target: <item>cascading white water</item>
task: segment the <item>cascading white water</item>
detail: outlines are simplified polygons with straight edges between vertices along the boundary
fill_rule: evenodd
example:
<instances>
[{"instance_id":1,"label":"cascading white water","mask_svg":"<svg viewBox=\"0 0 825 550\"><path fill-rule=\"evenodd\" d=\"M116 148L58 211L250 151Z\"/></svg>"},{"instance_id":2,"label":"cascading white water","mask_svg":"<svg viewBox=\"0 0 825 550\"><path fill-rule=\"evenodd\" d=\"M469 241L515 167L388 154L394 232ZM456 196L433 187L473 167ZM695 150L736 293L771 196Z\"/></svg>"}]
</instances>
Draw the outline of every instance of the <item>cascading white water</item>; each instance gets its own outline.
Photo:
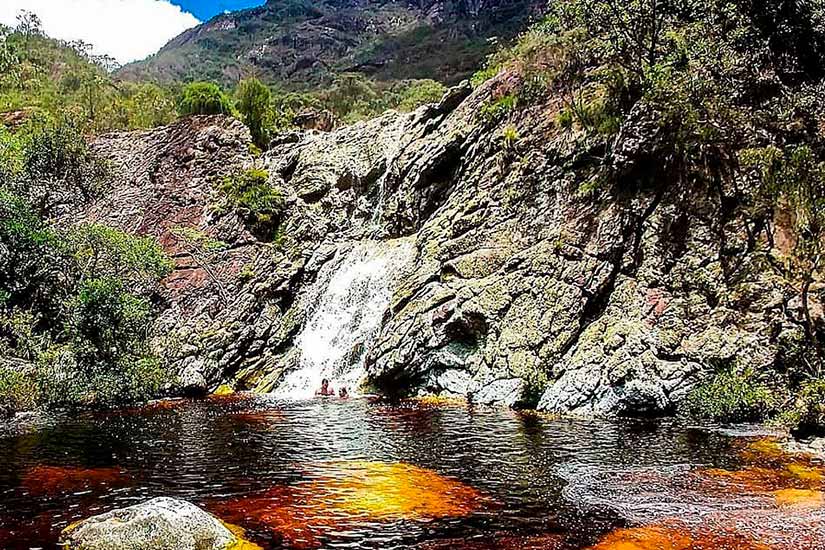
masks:
<instances>
[{"instance_id":1,"label":"cascading white water","mask_svg":"<svg viewBox=\"0 0 825 550\"><path fill-rule=\"evenodd\" d=\"M334 261L321 271L313 293L307 298L315 302L309 312L308 320L296 342L300 352L300 367L288 375L275 392L276 396L296 399L310 398L320 388L323 379L328 379L336 392L345 387L351 395L357 394L365 376L365 358L371 344L380 330L384 314L390 304L393 282L413 252L412 242L408 240L385 242L366 242L357 244L340 262Z\"/></svg>"}]
</instances>

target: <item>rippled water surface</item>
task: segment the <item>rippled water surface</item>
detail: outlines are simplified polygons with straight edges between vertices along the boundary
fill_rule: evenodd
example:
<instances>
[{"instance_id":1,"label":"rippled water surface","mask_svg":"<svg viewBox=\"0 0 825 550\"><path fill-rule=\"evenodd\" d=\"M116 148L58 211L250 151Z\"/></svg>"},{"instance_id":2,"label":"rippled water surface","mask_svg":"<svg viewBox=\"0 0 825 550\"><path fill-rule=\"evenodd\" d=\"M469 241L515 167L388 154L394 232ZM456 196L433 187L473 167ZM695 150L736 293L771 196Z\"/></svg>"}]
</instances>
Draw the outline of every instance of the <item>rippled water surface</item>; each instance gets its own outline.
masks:
<instances>
[{"instance_id":1,"label":"rippled water surface","mask_svg":"<svg viewBox=\"0 0 825 550\"><path fill-rule=\"evenodd\" d=\"M825 471L814 458L787 456L769 439L712 429L684 427L672 421L618 422L557 420L532 414L417 403L390 404L365 400L317 400L287 404L263 397L234 396L197 402L162 402L131 411L16 420L0 430L0 549L54 548L61 529L78 519L159 496L180 497L202 506L222 519L246 529L248 538L263 548L580 549L614 550L761 549L813 549L825 546L822 489Z\"/></svg>"}]
</instances>

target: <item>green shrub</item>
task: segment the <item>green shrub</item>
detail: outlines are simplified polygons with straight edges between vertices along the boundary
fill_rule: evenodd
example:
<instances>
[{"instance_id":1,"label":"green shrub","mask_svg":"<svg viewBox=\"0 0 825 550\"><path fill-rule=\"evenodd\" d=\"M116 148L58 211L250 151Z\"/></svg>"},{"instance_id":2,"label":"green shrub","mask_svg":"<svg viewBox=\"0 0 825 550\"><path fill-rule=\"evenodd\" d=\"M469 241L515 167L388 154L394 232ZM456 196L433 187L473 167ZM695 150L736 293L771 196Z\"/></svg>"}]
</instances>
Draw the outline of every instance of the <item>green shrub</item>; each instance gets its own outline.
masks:
<instances>
[{"instance_id":1,"label":"green shrub","mask_svg":"<svg viewBox=\"0 0 825 550\"><path fill-rule=\"evenodd\" d=\"M488 120L493 122L501 120L513 112L516 108L518 104L518 95L511 93L493 100L482 107L482 115Z\"/></svg>"},{"instance_id":2,"label":"green shrub","mask_svg":"<svg viewBox=\"0 0 825 550\"><path fill-rule=\"evenodd\" d=\"M439 102L446 92L445 86L438 82L431 80L417 80L411 82L403 87L400 91L396 107L399 111L406 112L412 111L423 105Z\"/></svg>"},{"instance_id":3,"label":"green shrub","mask_svg":"<svg viewBox=\"0 0 825 550\"><path fill-rule=\"evenodd\" d=\"M814 378L804 382L796 395L793 403L789 409L781 414L777 423L789 427L798 437L807 437L812 435L825 436L825 378Z\"/></svg>"},{"instance_id":4,"label":"green shrub","mask_svg":"<svg viewBox=\"0 0 825 550\"><path fill-rule=\"evenodd\" d=\"M114 368L93 370L81 368L77 363L77 353L70 344L54 347L42 357L34 382L40 405L49 409L104 408L145 401L160 395L165 387L173 380L158 358L151 356L132 356L122 359Z\"/></svg>"},{"instance_id":5,"label":"green shrub","mask_svg":"<svg viewBox=\"0 0 825 550\"><path fill-rule=\"evenodd\" d=\"M255 169L249 169L224 179L217 189L223 198L217 208L219 212L236 211L254 231L263 234L269 234L275 229L284 210L285 203L281 190L269 184L269 174L265 170Z\"/></svg>"},{"instance_id":6,"label":"green shrub","mask_svg":"<svg viewBox=\"0 0 825 550\"><path fill-rule=\"evenodd\" d=\"M229 99L216 84L208 82L195 82L184 86L178 106L178 111L181 116L201 115L231 114L233 111L232 105Z\"/></svg>"},{"instance_id":7,"label":"green shrub","mask_svg":"<svg viewBox=\"0 0 825 550\"><path fill-rule=\"evenodd\" d=\"M685 403L686 411L691 417L722 422L739 422L764 420L778 405L778 400L773 390L755 379L753 373L740 374L727 370L716 374L712 379L700 385L691 391Z\"/></svg>"},{"instance_id":8,"label":"green shrub","mask_svg":"<svg viewBox=\"0 0 825 550\"><path fill-rule=\"evenodd\" d=\"M33 409L38 401L37 386L30 373L22 370L11 365L4 365L0 364L0 418L4 412L11 413Z\"/></svg>"},{"instance_id":9,"label":"green shrub","mask_svg":"<svg viewBox=\"0 0 825 550\"><path fill-rule=\"evenodd\" d=\"M504 128L502 135L502 139L503 147L506 152L511 153L515 152L520 136L517 129L514 125L509 125Z\"/></svg>"},{"instance_id":10,"label":"green shrub","mask_svg":"<svg viewBox=\"0 0 825 550\"><path fill-rule=\"evenodd\" d=\"M137 129L152 128L172 123L176 117L176 107L173 95L170 90L151 83L142 83L136 84L122 83L121 97L119 102L123 113L119 120L129 129Z\"/></svg>"},{"instance_id":11,"label":"green shrub","mask_svg":"<svg viewBox=\"0 0 825 550\"><path fill-rule=\"evenodd\" d=\"M93 154L77 122L68 118L50 119L36 116L22 128L16 137L21 151L20 169L7 186L11 190L28 201L41 217L50 217L58 213L59 208L87 202L99 195L110 173L108 163Z\"/></svg>"},{"instance_id":12,"label":"green shrub","mask_svg":"<svg viewBox=\"0 0 825 550\"><path fill-rule=\"evenodd\" d=\"M34 401L47 406L109 405L141 399L158 392L162 369L158 362L148 360L148 332L155 314L150 303L159 280L170 272L173 265L154 238L136 237L113 228L95 224L67 228L54 224L50 218L66 205L92 198L98 193L105 168L90 152L78 128L69 122L35 118L13 138L0 133L0 144L9 145L17 162L0 184L0 354L9 364L26 369L26 380L21 379L18 370L0 372L0 408L15 409L34 406Z\"/></svg>"},{"instance_id":13,"label":"green shrub","mask_svg":"<svg viewBox=\"0 0 825 550\"><path fill-rule=\"evenodd\" d=\"M268 88L256 78L249 78L240 82L235 93L236 97L236 106L250 132L254 144L263 149L267 148L270 131L270 104L271 94Z\"/></svg>"},{"instance_id":14,"label":"green shrub","mask_svg":"<svg viewBox=\"0 0 825 550\"><path fill-rule=\"evenodd\" d=\"M67 236L75 261L79 267L81 276L86 277L106 275L116 277L138 289L146 290L171 272L173 264L154 237L141 237L132 235L117 229L100 224L85 224L72 229Z\"/></svg>"},{"instance_id":15,"label":"green shrub","mask_svg":"<svg viewBox=\"0 0 825 550\"><path fill-rule=\"evenodd\" d=\"M151 306L147 300L129 292L120 278L110 276L86 280L82 282L77 294L67 304L68 311L65 330L74 345L80 361L80 367L96 370L110 370L122 357L131 355L144 341L151 318Z\"/></svg>"}]
</instances>

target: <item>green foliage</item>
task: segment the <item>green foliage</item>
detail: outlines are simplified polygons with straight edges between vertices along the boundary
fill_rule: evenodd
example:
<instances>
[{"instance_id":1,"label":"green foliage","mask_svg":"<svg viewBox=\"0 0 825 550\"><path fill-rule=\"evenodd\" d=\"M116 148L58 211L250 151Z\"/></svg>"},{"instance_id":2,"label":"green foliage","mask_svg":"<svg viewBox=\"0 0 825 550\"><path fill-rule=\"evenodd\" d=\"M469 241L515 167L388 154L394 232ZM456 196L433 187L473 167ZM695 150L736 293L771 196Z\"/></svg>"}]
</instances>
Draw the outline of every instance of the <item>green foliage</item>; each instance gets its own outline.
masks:
<instances>
[{"instance_id":1,"label":"green foliage","mask_svg":"<svg viewBox=\"0 0 825 550\"><path fill-rule=\"evenodd\" d=\"M80 226L70 231L67 236L74 260L79 268L81 276L85 279L100 274L107 274L140 289L150 288L156 281L165 277L171 272L173 264L156 240L151 237L137 237L114 228L98 224L91 224Z\"/></svg>"},{"instance_id":2,"label":"green foliage","mask_svg":"<svg viewBox=\"0 0 825 550\"><path fill-rule=\"evenodd\" d=\"M249 169L224 179L218 187L222 199L217 208L219 212L236 211L254 231L263 234L268 234L272 232L279 221L285 206L283 195L281 190L269 184L269 174L265 170L255 169Z\"/></svg>"},{"instance_id":3,"label":"green foliage","mask_svg":"<svg viewBox=\"0 0 825 550\"><path fill-rule=\"evenodd\" d=\"M19 169L6 181L6 186L34 206L40 216L51 217L64 207L88 201L100 192L109 174L107 164L91 153L84 137L75 121L63 118L55 120L35 116L14 137L8 136L6 140L8 149L19 148Z\"/></svg>"},{"instance_id":4,"label":"green foliage","mask_svg":"<svg viewBox=\"0 0 825 550\"><path fill-rule=\"evenodd\" d=\"M764 420L778 405L778 400L772 389L758 381L752 372L741 374L728 370L716 374L710 381L704 383L692 390L685 402L686 410L692 417L722 422L739 422Z\"/></svg>"},{"instance_id":5,"label":"green foliage","mask_svg":"<svg viewBox=\"0 0 825 550\"><path fill-rule=\"evenodd\" d=\"M223 251L228 247L227 243L213 238L201 231L190 227L179 226L171 228L171 233L181 242L185 243L187 246L196 248L206 254L215 254Z\"/></svg>"},{"instance_id":6,"label":"green foliage","mask_svg":"<svg viewBox=\"0 0 825 550\"><path fill-rule=\"evenodd\" d=\"M270 104L271 94L269 89L257 79L249 78L240 82L235 93L237 110L250 130L252 138L254 144L261 148L266 148L268 144L270 120Z\"/></svg>"},{"instance_id":7,"label":"green foliage","mask_svg":"<svg viewBox=\"0 0 825 550\"><path fill-rule=\"evenodd\" d=\"M129 129L151 128L170 124L175 120L177 113L173 93L169 90L152 83L121 83L119 86L122 100L112 109L119 112L118 118L120 122L119 127Z\"/></svg>"},{"instance_id":8,"label":"green foliage","mask_svg":"<svg viewBox=\"0 0 825 550\"><path fill-rule=\"evenodd\" d=\"M432 80L417 80L386 83L374 82L357 73L345 73L337 78L329 88L311 95L311 99L305 103L312 107L326 109L346 122L355 122L377 116L389 110L408 112L428 103L437 103L447 90L443 85Z\"/></svg>"},{"instance_id":9,"label":"green foliage","mask_svg":"<svg viewBox=\"0 0 825 550\"><path fill-rule=\"evenodd\" d=\"M518 104L518 97L514 94L509 94L498 98L489 103L486 103L482 108L482 115L488 120L493 122L501 120L511 114L516 108Z\"/></svg>"},{"instance_id":10,"label":"green foliage","mask_svg":"<svg viewBox=\"0 0 825 550\"><path fill-rule=\"evenodd\" d=\"M742 150L739 158L742 168L756 175L758 185L751 214L758 218L773 218L774 210L781 207L790 211L795 242L786 258L785 275L797 282L802 302L806 336L816 353L809 367L809 375L820 377L823 375L824 361L821 339L811 315L809 299L812 285L825 264L825 159L816 155L808 144L781 149L775 146Z\"/></svg>"},{"instance_id":11,"label":"green foliage","mask_svg":"<svg viewBox=\"0 0 825 550\"><path fill-rule=\"evenodd\" d=\"M517 146L520 137L516 127L512 125L507 125L502 132L502 136L503 146L506 152L514 152Z\"/></svg>"},{"instance_id":12,"label":"green foliage","mask_svg":"<svg viewBox=\"0 0 825 550\"><path fill-rule=\"evenodd\" d=\"M143 298L134 295L127 291L121 278L108 276L81 281L77 294L67 302L67 318L65 330L75 347L81 368L90 369L99 368L101 362L110 366L115 364L118 358L130 353L145 337L145 331L150 319L150 304Z\"/></svg>"},{"instance_id":13,"label":"green foliage","mask_svg":"<svg viewBox=\"0 0 825 550\"><path fill-rule=\"evenodd\" d=\"M216 84L209 82L194 82L185 86L182 91L178 106L178 111L181 116L201 115L231 114L233 110L230 100Z\"/></svg>"},{"instance_id":14,"label":"green foliage","mask_svg":"<svg viewBox=\"0 0 825 550\"><path fill-rule=\"evenodd\" d=\"M397 101L397 105L394 108L402 112L409 112L414 110L423 105L439 102L446 92L446 89L444 85L433 80L415 80L401 86L397 94L398 99L390 102L391 103Z\"/></svg>"},{"instance_id":15,"label":"green foliage","mask_svg":"<svg viewBox=\"0 0 825 550\"><path fill-rule=\"evenodd\" d=\"M37 385L30 375L21 369L11 365L4 365L0 364L0 416L4 411L11 412L29 410L35 406L38 400Z\"/></svg>"},{"instance_id":16,"label":"green foliage","mask_svg":"<svg viewBox=\"0 0 825 550\"><path fill-rule=\"evenodd\" d=\"M100 132L119 129L147 128L171 122L175 115L174 93L171 86L167 88L148 83L134 83L117 82L110 76L114 65L109 57L92 55L90 46L82 42L64 42L48 38L42 31L36 18L25 13L16 29L0 29L0 112L21 110L29 112L41 112L54 118L71 117L83 132Z\"/></svg>"},{"instance_id":17,"label":"green foliage","mask_svg":"<svg viewBox=\"0 0 825 550\"><path fill-rule=\"evenodd\" d=\"M256 274L254 268L254 266L250 264L245 264L241 270L238 275L239 280L243 282L247 282L255 278Z\"/></svg>"},{"instance_id":18,"label":"green foliage","mask_svg":"<svg viewBox=\"0 0 825 550\"><path fill-rule=\"evenodd\" d=\"M802 384L791 407L778 418L778 423L790 428L798 435L804 437L815 435L821 436L825 435L825 378L812 378Z\"/></svg>"},{"instance_id":19,"label":"green foliage","mask_svg":"<svg viewBox=\"0 0 825 550\"><path fill-rule=\"evenodd\" d=\"M281 190L269 184L269 173L265 170L251 168L240 173L227 177L217 186L221 199L216 209L222 213L233 211L238 213L251 228L255 232L264 236L272 234L279 223L285 207L283 194Z\"/></svg>"},{"instance_id":20,"label":"green foliage","mask_svg":"<svg viewBox=\"0 0 825 550\"><path fill-rule=\"evenodd\" d=\"M0 397L12 408L31 407L33 399L44 406L109 405L125 400L140 399L157 392L159 376L157 362L152 360L146 340L154 312L150 302L159 280L171 271L172 263L152 238L136 237L110 227L94 224L69 228L54 226L50 217L64 205L94 198L100 189L102 165L89 151L73 125L36 118L16 135L0 134L0 143L18 160L0 185L0 333L0 364L13 357L14 372L27 371L27 386L19 386L17 377L6 373Z\"/></svg>"}]
</instances>

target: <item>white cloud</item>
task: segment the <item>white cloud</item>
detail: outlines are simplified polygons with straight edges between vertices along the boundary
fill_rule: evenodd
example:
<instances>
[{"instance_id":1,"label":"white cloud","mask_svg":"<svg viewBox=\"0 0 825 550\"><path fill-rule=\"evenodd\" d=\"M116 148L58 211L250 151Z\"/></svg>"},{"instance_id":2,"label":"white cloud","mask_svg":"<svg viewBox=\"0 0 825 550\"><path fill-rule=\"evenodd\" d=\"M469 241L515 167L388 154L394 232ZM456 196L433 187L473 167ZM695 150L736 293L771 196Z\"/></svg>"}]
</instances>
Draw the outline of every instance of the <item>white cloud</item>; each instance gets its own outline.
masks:
<instances>
[{"instance_id":1,"label":"white cloud","mask_svg":"<svg viewBox=\"0 0 825 550\"><path fill-rule=\"evenodd\" d=\"M16 23L16 16L22 10L33 12L42 20L44 30L49 36L65 40L82 40L93 45L96 53L110 55L122 63L144 58L154 53L172 38L199 23L194 16L165 0L0 0L0 22L13 27Z\"/></svg>"}]
</instances>

